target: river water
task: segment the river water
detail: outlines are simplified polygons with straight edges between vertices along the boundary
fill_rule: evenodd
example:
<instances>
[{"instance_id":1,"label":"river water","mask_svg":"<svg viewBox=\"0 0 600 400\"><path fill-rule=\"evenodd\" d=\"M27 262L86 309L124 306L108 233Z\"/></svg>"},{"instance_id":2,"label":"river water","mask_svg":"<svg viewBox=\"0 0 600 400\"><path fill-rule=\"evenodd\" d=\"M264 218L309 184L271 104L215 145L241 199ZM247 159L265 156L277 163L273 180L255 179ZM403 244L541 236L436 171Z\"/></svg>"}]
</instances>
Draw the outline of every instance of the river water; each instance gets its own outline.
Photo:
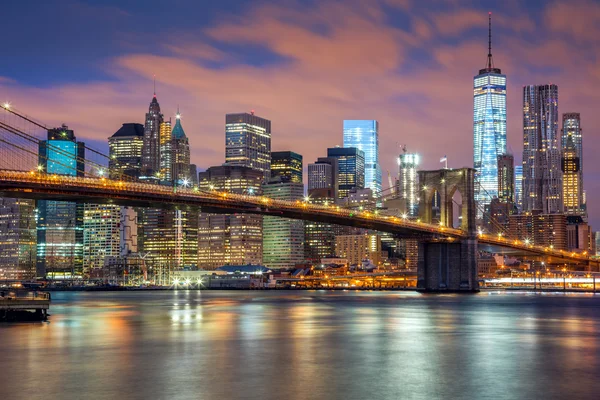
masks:
<instances>
[{"instance_id":1,"label":"river water","mask_svg":"<svg viewBox=\"0 0 600 400\"><path fill-rule=\"evenodd\" d=\"M0 324L0 391L5 399L420 399L600 399L600 295L569 294L483 293L476 295L424 295L407 292L277 291L159 291L151 292L54 292L49 323Z\"/></svg>"}]
</instances>

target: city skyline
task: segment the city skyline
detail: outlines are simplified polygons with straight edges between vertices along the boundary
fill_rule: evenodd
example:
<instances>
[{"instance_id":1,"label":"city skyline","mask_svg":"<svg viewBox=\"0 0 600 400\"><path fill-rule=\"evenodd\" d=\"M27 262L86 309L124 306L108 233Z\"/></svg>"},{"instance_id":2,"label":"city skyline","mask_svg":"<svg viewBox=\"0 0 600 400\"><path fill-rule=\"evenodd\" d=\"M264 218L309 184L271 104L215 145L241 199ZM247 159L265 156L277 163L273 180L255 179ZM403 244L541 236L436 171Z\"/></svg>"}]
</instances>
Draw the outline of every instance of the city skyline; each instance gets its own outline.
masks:
<instances>
[{"instance_id":1,"label":"city skyline","mask_svg":"<svg viewBox=\"0 0 600 400\"><path fill-rule=\"evenodd\" d=\"M197 27L203 33L199 39L167 34L154 40L152 49L135 41L127 50L112 35L99 45L107 50L93 57L102 57L101 67L86 67L77 75L49 67L43 78L11 66L3 69L0 88L14 106L55 125L66 121L82 139L96 147L126 121L140 122L139 110L146 107L153 90L152 79L156 73L156 91L166 118L173 117L179 103L191 133L190 140L192 159L202 169L222 163L222 118L225 113L254 110L273 121L273 150L293 149L310 161L322 155L322 149L342 144L341 127L343 119L367 117L380 121L380 157L383 174L395 170L394 164L399 150L395 143L406 144L423 157L423 169L439 168L438 157L448 153L450 167L469 166L473 151L466 146L471 139L472 94L469 89L474 71L484 64L487 45L487 6L479 4L455 10L441 6L434 12L426 12L410 2L403 8L375 3L369 7L370 13L356 4L342 5L326 2L318 6L300 6L288 10L293 21L284 21L282 8L259 3L254 10L242 2L239 11L231 18L266 13L270 21L262 35L250 35L245 39L259 49L251 55L237 48L228 48L257 22L232 25L212 5ZM596 94L586 88L597 79L588 72L590 65L582 49L585 39L582 32L568 30L557 16L582 14L581 23L587 27L597 13L597 6L587 2L567 9L564 2L539 8L517 9L506 7L490 8L494 14L494 59L510 77L508 84L508 148L517 160L521 159L522 105L522 85L552 82L562 87L559 113L580 112L590 138L598 121L592 111ZM346 23L318 20L332 31L327 35L310 29L301 14L328 15L336 11L361 25L365 37L354 51L343 46L350 31ZM279 28L298 34L304 44L325 46L338 54L339 61L312 57L297 46L282 48L285 38L276 36ZM94 31L109 16L126 21L139 10L89 6L80 2L80 9L98 11L95 15L85 14ZM589 164L585 171L588 199L600 195L596 181L597 167ZM343 61L361 49L370 55L351 68L345 67ZM224 79L240 88L233 97L227 90L217 94L216 88L225 84ZM599 207L591 203L588 210L592 224L597 225ZM590 160L597 145L590 139L584 151ZM366 74L374 78L369 92L361 81ZM304 80L289 79L290 70L298 72ZM414 54L421 44L427 44L426 54ZM427 61L420 70L413 68L424 56ZM371 49L370 41L378 39L381 45ZM562 51L566 56L559 60L552 54ZM259 93L251 90L251 82L259 87ZM427 89L432 84L441 89L434 92ZM338 100L330 97L340 88ZM368 58L386 60L374 64ZM73 66L67 63L63 70L72 70ZM302 118L295 118L298 112L305 114ZM310 76L314 83L304 84ZM80 75L87 70L86 80Z\"/></svg>"}]
</instances>

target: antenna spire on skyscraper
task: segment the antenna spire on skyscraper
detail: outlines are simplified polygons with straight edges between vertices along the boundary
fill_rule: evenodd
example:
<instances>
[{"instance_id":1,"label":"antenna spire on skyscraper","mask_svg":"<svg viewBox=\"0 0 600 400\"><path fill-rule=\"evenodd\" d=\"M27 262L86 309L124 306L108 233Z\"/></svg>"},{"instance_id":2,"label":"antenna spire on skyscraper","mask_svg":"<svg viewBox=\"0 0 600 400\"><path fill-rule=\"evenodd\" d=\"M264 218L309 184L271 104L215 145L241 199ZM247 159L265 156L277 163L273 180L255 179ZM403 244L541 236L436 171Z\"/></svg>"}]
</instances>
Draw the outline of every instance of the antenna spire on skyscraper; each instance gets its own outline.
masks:
<instances>
[{"instance_id":1,"label":"antenna spire on skyscraper","mask_svg":"<svg viewBox=\"0 0 600 400\"><path fill-rule=\"evenodd\" d=\"M153 87L154 97L156 97L156 76L157 75L153 74Z\"/></svg>"},{"instance_id":2,"label":"antenna spire on skyscraper","mask_svg":"<svg viewBox=\"0 0 600 400\"><path fill-rule=\"evenodd\" d=\"M492 12L490 11L488 15L489 15L489 19L488 46L488 54L487 65L487 69L490 70L493 68L492 50L492 37L491 24Z\"/></svg>"}]
</instances>

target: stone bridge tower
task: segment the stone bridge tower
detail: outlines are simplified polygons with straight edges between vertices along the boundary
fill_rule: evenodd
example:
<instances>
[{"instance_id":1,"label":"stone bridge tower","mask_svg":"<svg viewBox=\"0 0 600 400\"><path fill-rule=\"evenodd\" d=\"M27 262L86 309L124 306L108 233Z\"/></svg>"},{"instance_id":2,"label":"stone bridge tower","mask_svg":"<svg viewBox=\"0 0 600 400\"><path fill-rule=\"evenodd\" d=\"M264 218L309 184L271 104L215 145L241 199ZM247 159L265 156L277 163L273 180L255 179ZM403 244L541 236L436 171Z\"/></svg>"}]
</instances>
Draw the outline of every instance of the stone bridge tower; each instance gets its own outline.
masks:
<instances>
[{"instance_id":1,"label":"stone bridge tower","mask_svg":"<svg viewBox=\"0 0 600 400\"><path fill-rule=\"evenodd\" d=\"M419 215L422 222L427 223L432 223L432 208L434 197L438 192L440 199L440 225L449 227L453 227L453 196L458 191L462 197L462 207L460 228L465 232L465 236L462 240L449 241L443 238L423 241L419 243L418 276L418 289L425 291L474 291L478 290L477 275L477 255L476 206L474 195L474 184L475 170L471 168L447 169L431 171L418 171L421 192L419 206Z\"/></svg>"}]
</instances>

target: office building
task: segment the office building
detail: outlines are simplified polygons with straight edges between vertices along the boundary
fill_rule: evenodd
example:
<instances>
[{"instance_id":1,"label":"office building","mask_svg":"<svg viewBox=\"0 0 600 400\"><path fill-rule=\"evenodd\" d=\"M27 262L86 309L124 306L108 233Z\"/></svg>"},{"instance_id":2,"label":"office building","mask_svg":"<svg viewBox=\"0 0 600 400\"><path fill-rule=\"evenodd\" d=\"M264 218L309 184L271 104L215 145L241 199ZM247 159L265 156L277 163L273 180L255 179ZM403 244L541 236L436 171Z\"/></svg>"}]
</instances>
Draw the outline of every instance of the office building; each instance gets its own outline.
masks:
<instances>
[{"instance_id":1,"label":"office building","mask_svg":"<svg viewBox=\"0 0 600 400\"><path fill-rule=\"evenodd\" d=\"M374 120L343 120L343 148L356 148L360 150L364 153L364 187L371 189L376 197L379 197L382 189L382 179L379 161L378 121Z\"/></svg>"},{"instance_id":2,"label":"office building","mask_svg":"<svg viewBox=\"0 0 600 400\"><path fill-rule=\"evenodd\" d=\"M114 205L92 204L83 204L83 273L87 276L94 270L101 270L104 266L106 257L117 257L120 253L120 229L121 207Z\"/></svg>"},{"instance_id":3,"label":"office building","mask_svg":"<svg viewBox=\"0 0 600 400\"><path fill-rule=\"evenodd\" d=\"M173 154L172 147L172 130L171 119L161 122L159 129L159 152L160 162L159 160L160 169L158 174L161 184L169 185L173 185L172 166L173 161L172 158Z\"/></svg>"},{"instance_id":4,"label":"office building","mask_svg":"<svg viewBox=\"0 0 600 400\"><path fill-rule=\"evenodd\" d=\"M44 276L50 278L68 278L81 275L83 266L83 205L71 202L40 200L37 203L38 212L37 229L37 276ZM60 127L48 130L47 140L39 142L39 164L42 170L49 174L53 174L73 176L84 176L85 145L77 141L73 131L64 125Z\"/></svg>"},{"instance_id":5,"label":"office building","mask_svg":"<svg viewBox=\"0 0 600 400\"><path fill-rule=\"evenodd\" d=\"M514 204L515 183L514 159L513 155L508 154L505 154L498 156L497 161L498 165L497 170L498 168L498 200L503 203L509 203Z\"/></svg>"},{"instance_id":6,"label":"office building","mask_svg":"<svg viewBox=\"0 0 600 400\"><path fill-rule=\"evenodd\" d=\"M567 224L566 228L567 238L567 250L573 252L595 254L596 248L594 233L590 225L584 221L582 217L577 215L567 216Z\"/></svg>"},{"instance_id":7,"label":"office building","mask_svg":"<svg viewBox=\"0 0 600 400\"><path fill-rule=\"evenodd\" d=\"M561 139L562 155L562 161L561 165L563 174L563 198L564 212L569 215L578 215L586 217L586 211L583 186L583 158L582 135L581 122L579 113L565 113L562 117L562 135Z\"/></svg>"},{"instance_id":8,"label":"office building","mask_svg":"<svg viewBox=\"0 0 600 400\"><path fill-rule=\"evenodd\" d=\"M565 214L543 214L538 211L527 212L520 214L514 214L509 216L509 227L508 231L512 237L520 238L529 244L547 247L557 250L567 250L567 235L566 230L567 220Z\"/></svg>"},{"instance_id":9,"label":"office building","mask_svg":"<svg viewBox=\"0 0 600 400\"><path fill-rule=\"evenodd\" d=\"M304 222L300 220L270 216L263 216L263 264L270 269L292 268L304 261ZM263 196L278 200L295 201L304 199L304 187L302 183L288 182L286 176L280 176L274 179L272 177L269 183L262 185Z\"/></svg>"},{"instance_id":10,"label":"office building","mask_svg":"<svg viewBox=\"0 0 600 400\"><path fill-rule=\"evenodd\" d=\"M311 195L311 191L318 189L331 189L331 194L334 202L338 197L338 160L334 157L319 157L315 163L309 164L307 169L308 175L308 179L307 190L310 197Z\"/></svg>"},{"instance_id":11,"label":"office building","mask_svg":"<svg viewBox=\"0 0 600 400\"><path fill-rule=\"evenodd\" d=\"M335 225L322 222L308 221L304 221L304 229L305 233L304 248L305 259L314 265L319 264L323 258L331 257L335 255ZM335 203L334 188L316 188L308 191L310 204L331 205Z\"/></svg>"},{"instance_id":12,"label":"office building","mask_svg":"<svg viewBox=\"0 0 600 400\"><path fill-rule=\"evenodd\" d=\"M346 198L351 189L361 189L365 188L365 162L364 153L362 150L355 148L344 148L336 147L327 149L327 157L337 159L338 169L337 177L338 181L338 186L337 191L339 199Z\"/></svg>"},{"instance_id":13,"label":"office building","mask_svg":"<svg viewBox=\"0 0 600 400\"><path fill-rule=\"evenodd\" d=\"M558 86L553 84L536 86L530 85L523 88L523 182L523 211L540 210L543 214L562 213L562 182L561 159L561 145L558 133Z\"/></svg>"},{"instance_id":14,"label":"office building","mask_svg":"<svg viewBox=\"0 0 600 400\"><path fill-rule=\"evenodd\" d=\"M176 270L186 268L196 268L198 260L198 212L192 208L172 210L145 208L138 211L138 250L143 253L147 253L147 260L157 267L163 269ZM178 110L175 126L172 127L171 121L163 121L161 113L161 122L159 126L159 169L157 177L161 184L172 186L189 186L191 182L190 173L190 153L188 140L181 124L181 116Z\"/></svg>"},{"instance_id":15,"label":"office building","mask_svg":"<svg viewBox=\"0 0 600 400\"><path fill-rule=\"evenodd\" d=\"M515 201L518 212L522 212L523 202L523 165L516 165L515 168Z\"/></svg>"},{"instance_id":16,"label":"office building","mask_svg":"<svg viewBox=\"0 0 600 400\"><path fill-rule=\"evenodd\" d=\"M382 250L381 243L381 237L376 234L365 234L363 235L340 235L336 237L336 254L337 256L348 260L349 265L354 265L361 266L364 261L369 260L374 266L379 266L381 262L381 254Z\"/></svg>"},{"instance_id":17,"label":"office building","mask_svg":"<svg viewBox=\"0 0 600 400\"><path fill-rule=\"evenodd\" d=\"M160 110L160 106L157 100L156 94L155 92L149 107L149 110L145 117L143 144L142 171L142 176L146 179L156 179L156 174L159 174L161 166L160 163L160 127L164 120L163 115Z\"/></svg>"},{"instance_id":18,"label":"office building","mask_svg":"<svg viewBox=\"0 0 600 400\"><path fill-rule=\"evenodd\" d=\"M242 265L251 264L258 265L262 264L262 255L263 251L262 240L262 216L246 214L222 214L200 213L198 240L198 266L207 269L214 269L224 265ZM203 191L216 191L250 195L261 195L262 191L261 185L264 179L264 172L252 168L225 164L226 165L211 167L199 174L199 189Z\"/></svg>"},{"instance_id":19,"label":"office building","mask_svg":"<svg viewBox=\"0 0 600 400\"><path fill-rule=\"evenodd\" d=\"M226 114L225 160L228 165L249 167L263 172L265 181L269 179L271 159L271 121L257 116L253 112L249 113Z\"/></svg>"},{"instance_id":20,"label":"office building","mask_svg":"<svg viewBox=\"0 0 600 400\"><path fill-rule=\"evenodd\" d=\"M291 151L279 151L277 152L271 152L271 172L270 176L272 180L281 177L282 182L303 183L303 162L302 155Z\"/></svg>"},{"instance_id":21,"label":"office building","mask_svg":"<svg viewBox=\"0 0 600 400\"><path fill-rule=\"evenodd\" d=\"M418 216L419 195L418 178L417 172L420 162L420 158L418 154L414 153L407 153L406 151L398 157L399 174L398 189L399 198L402 200L402 206L404 213L411 217L415 217Z\"/></svg>"},{"instance_id":22,"label":"office building","mask_svg":"<svg viewBox=\"0 0 600 400\"><path fill-rule=\"evenodd\" d=\"M490 203L493 198L498 196L498 156L506 153L506 75L501 73L501 69L494 66L491 49L491 13L489 19L489 42L486 68L480 70L474 78L473 90L474 108L473 124L474 136L474 166L476 170L475 183L475 199L478 203L480 210ZM482 217L482 213L478 210L478 216Z\"/></svg>"},{"instance_id":23,"label":"office building","mask_svg":"<svg viewBox=\"0 0 600 400\"><path fill-rule=\"evenodd\" d=\"M144 125L135 123L126 123L108 139L109 147L109 171L108 176L112 179L121 179L123 175L131 177L139 178L142 171L142 157L144 134Z\"/></svg>"},{"instance_id":24,"label":"office building","mask_svg":"<svg viewBox=\"0 0 600 400\"><path fill-rule=\"evenodd\" d=\"M35 278L36 273L36 220L35 201L27 199L5 198L0 197L0 280L18 280Z\"/></svg>"}]
</instances>

